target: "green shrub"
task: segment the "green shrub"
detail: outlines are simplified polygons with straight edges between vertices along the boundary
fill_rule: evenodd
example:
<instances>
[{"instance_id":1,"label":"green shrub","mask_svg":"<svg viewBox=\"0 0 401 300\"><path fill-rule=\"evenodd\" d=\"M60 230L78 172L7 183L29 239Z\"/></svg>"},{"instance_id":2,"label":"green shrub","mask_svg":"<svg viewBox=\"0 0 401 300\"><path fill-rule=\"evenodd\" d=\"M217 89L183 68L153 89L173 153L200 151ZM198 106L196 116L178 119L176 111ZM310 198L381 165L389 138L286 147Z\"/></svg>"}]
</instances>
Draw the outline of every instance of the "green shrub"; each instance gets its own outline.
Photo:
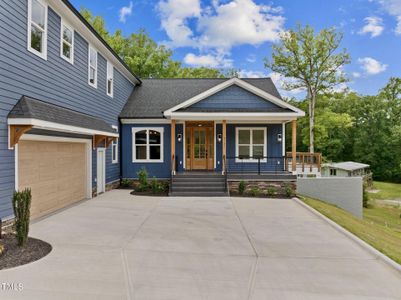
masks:
<instances>
[{"instance_id":1,"label":"green shrub","mask_svg":"<svg viewBox=\"0 0 401 300\"><path fill-rule=\"evenodd\" d=\"M15 218L15 227L17 240L19 246L24 246L28 238L30 217L30 209L32 197L31 190L28 188L21 191L16 191L14 192L12 201Z\"/></svg>"},{"instance_id":2,"label":"green shrub","mask_svg":"<svg viewBox=\"0 0 401 300\"><path fill-rule=\"evenodd\" d=\"M257 187L253 187L250 191L250 195L254 197L255 197L259 196L260 192L259 188Z\"/></svg>"},{"instance_id":3,"label":"green shrub","mask_svg":"<svg viewBox=\"0 0 401 300\"><path fill-rule=\"evenodd\" d=\"M156 178L157 177L153 177L151 183L151 187L153 194L157 194L160 190L160 184Z\"/></svg>"},{"instance_id":4,"label":"green shrub","mask_svg":"<svg viewBox=\"0 0 401 300\"><path fill-rule=\"evenodd\" d=\"M364 208L368 208L369 204L368 206L369 199L369 195L367 191L367 185L365 182L363 185L363 206Z\"/></svg>"},{"instance_id":5,"label":"green shrub","mask_svg":"<svg viewBox=\"0 0 401 300\"><path fill-rule=\"evenodd\" d=\"M246 187L246 185L244 181L240 181L238 188L239 194L242 195L244 194Z\"/></svg>"},{"instance_id":6,"label":"green shrub","mask_svg":"<svg viewBox=\"0 0 401 300\"><path fill-rule=\"evenodd\" d=\"M291 197L295 194L294 193L292 186L290 184L286 184L284 188L284 190L286 197Z\"/></svg>"},{"instance_id":7,"label":"green shrub","mask_svg":"<svg viewBox=\"0 0 401 300\"><path fill-rule=\"evenodd\" d=\"M145 168L141 168L137 173L139 182L139 189L142 190L142 191L147 189L149 184L148 183L148 173L146 169Z\"/></svg>"},{"instance_id":8,"label":"green shrub","mask_svg":"<svg viewBox=\"0 0 401 300\"><path fill-rule=\"evenodd\" d=\"M276 193L276 188L274 187L268 187L267 190L267 196L271 197L275 195Z\"/></svg>"},{"instance_id":9,"label":"green shrub","mask_svg":"<svg viewBox=\"0 0 401 300\"><path fill-rule=\"evenodd\" d=\"M121 186L124 187L130 187L131 185L131 181L128 179L122 179L121 182Z\"/></svg>"}]
</instances>

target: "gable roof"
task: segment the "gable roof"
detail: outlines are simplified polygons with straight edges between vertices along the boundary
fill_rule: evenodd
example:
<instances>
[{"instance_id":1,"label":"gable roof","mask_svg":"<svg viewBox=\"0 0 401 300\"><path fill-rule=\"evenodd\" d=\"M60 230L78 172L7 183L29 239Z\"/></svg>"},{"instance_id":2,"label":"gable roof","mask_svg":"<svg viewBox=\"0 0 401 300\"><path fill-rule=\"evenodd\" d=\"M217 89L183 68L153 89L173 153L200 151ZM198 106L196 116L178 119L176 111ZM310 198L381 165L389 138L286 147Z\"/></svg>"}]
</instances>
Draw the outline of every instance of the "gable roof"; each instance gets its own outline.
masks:
<instances>
[{"instance_id":1,"label":"gable roof","mask_svg":"<svg viewBox=\"0 0 401 300\"><path fill-rule=\"evenodd\" d=\"M347 162L334 163L330 163L324 164L324 167L328 167L333 168L340 169L348 171L352 171L356 170L363 169L370 167L370 165L356 162L351 161L347 161Z\"/></svg>"},{"instance_id":2,"label":"gable roof","mask_svg":"<svg viewBox=\"0 0 401 300\"><path fill-rule=\"evenodd\" d=\"M232 80L227 78L217 78L215 79L143 79L142 84L134 90L125 106L120 114L120 118L164 118L164 112L169 110L223 83ZM270 78L249 78L241 80L270 95L282 101L282 99L275 86Z\"/></svg>"},{"instance_id":3,"label":"gable roof","mask_svg":"<svg viewBox=\"0 0 401 300\"><path fill-rule=\"evenodd\" d=\"M23 96L16 104L12 110L8 113L8 119L32 119L60 124L64 125L90 129L103 132L113 133L117 133L111 126L101 119L82 113L59 106L25 96Z\"/></svg>"}]
</instances>

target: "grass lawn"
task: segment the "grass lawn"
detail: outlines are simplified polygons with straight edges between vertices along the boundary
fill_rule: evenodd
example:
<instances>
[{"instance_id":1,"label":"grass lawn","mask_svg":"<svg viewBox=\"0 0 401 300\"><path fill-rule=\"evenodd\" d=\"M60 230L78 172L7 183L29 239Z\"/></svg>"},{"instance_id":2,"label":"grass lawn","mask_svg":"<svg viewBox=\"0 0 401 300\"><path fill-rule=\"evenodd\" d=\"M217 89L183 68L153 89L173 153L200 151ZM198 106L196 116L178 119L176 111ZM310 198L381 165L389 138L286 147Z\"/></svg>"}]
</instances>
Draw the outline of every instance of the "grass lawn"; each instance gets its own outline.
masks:
<instances>
[{"instance_id":1,"label":"grass lawn","mask_svg":"<svg viewBox=\"0 0 401 300\"><path fill-rule=\"evenodd\" d=\"M394 183L390 183L374 181L373 186L373 188L379 190L379 192L375 193L369 193L369 195L370 199L377 200L384 200L401 199L401 184Z\"/></svg>"},{"instance_id":2,"label":"grass lawn","mask_svg":"<svg viewBox=\"0 0 401 300\"><path fill-rule=\"evenodd\" d=\"M305 197L300 197L304 202L335 222L360 238L397 262L401 264L401 220L400 216L401 212L400 208L376 206L364 210L364 216L363 220L356 218L351 214L337 207L318 200Z\"/></svg>"}]
</instances>

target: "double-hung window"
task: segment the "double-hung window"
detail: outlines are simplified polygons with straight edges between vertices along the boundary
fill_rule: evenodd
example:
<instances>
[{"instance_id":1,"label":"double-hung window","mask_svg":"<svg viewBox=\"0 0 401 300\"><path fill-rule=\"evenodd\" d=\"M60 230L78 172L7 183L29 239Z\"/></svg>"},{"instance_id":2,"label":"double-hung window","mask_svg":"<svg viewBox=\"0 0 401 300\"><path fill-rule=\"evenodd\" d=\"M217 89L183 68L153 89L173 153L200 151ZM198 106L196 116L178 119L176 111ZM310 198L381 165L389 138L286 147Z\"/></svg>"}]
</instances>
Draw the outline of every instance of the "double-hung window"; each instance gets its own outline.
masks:
<instances>
[{"instance_id":1,"label":"double-hung window","mask_svg":"<svg viewBox=\"0 0 401 300\"><path fill-rule=\"evenodd\" d=\"M113 97L114 91L114 68L112 64L108 61L107 64L107 80L106 84L107 90L107 95L111 97Z\"/></svg>"},{"instance_id":2,"label":"double-hung window","mask_svg":"<svg viewBox=\"0 0 401 300\"><path fill-rule=\"evenodd\" d=\"M47 18L48 8L46 3L42 0L28 0L28 50L44 59L47 59Z\"/></svg>"},{"instance_id":3,"label":"double-hung window","mask_svg":"<svg viewBox=\"0 0 401 300\"><path fill-rule=\"evenodd\" d=\"M70 26L66 24L62 21L61 24L61 34L60 41L61 39L60 49L60 53L61 57L72 64L73 64L74 48L74 30Z\"/></svg>"},{"instance_id":4,"label":"double-hung window","mask_svg":"<svg viewBox=\"0 0 401 300\"><path fill-rule=\"evenodd\" d=\"M93 86L93 87L97 88L97 66L98 54L96 50L91 46L89 46L88 63L88 81L89 85Z\"/></svg>"},{"instance_id":5,"label":"double-hung window","mask_svg":"<svg viewBox=\"0 0 401 300\"><path fill-rule=\"evenodd\" d=\"M256 161L259 159L264 162L267 154L266 145L267 136L266 138L266 128L236 128L236 153L237 161Z\"/></svg>"},{"instance_id":6,"label":"double-hung window","mask_svg":"<svg viewBox=\"0 0 401 300\"><path fill-rule=\"evenodd\" d=\"M116 139L112 141L111 148L112 154L111 152L112 159L112 163L118 163L118 150L119 152L118 145L119 142L117 137ZM118 131L118 127L116 126L112 126L116 131L117 133Z\"/></svg>"},{"instance_id":7,"label":"double-hung window","mask_svg":"<svg viewBox=\"0 0 401 300\"><path fill-rule=\"evenodd\" d=\"M133 138L133 162L163 162L163 135L164 131L163 128L132 128Z\"/></svg>"}]
</instances>

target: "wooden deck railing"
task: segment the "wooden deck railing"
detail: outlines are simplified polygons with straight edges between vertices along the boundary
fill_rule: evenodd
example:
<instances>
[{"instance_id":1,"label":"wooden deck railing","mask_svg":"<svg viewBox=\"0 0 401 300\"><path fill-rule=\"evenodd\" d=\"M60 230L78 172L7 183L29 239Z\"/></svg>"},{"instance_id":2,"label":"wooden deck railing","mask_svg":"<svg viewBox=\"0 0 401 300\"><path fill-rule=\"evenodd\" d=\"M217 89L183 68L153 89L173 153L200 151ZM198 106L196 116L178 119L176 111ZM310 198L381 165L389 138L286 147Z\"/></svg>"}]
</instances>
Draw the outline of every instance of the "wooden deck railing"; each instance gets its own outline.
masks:
<instances>
[{"instance_id":1,"label":"wooden deck railing","mask_svg":"<svg viewBox=\"0 0 401 300\"><path fill-rule=\"evenodd\" d=\"M313 168L317 168L318 172L322 172L321 171L322 156L321 153L298 152L297 152L296 155L296 167L297 169L301 168L304 173L309 167L309 171L312 172ZM289 171L291 171L292 159L292 152L287 152L286 154L286 158L287 162L286 165Z\"/></svg>"}]
</instances>

